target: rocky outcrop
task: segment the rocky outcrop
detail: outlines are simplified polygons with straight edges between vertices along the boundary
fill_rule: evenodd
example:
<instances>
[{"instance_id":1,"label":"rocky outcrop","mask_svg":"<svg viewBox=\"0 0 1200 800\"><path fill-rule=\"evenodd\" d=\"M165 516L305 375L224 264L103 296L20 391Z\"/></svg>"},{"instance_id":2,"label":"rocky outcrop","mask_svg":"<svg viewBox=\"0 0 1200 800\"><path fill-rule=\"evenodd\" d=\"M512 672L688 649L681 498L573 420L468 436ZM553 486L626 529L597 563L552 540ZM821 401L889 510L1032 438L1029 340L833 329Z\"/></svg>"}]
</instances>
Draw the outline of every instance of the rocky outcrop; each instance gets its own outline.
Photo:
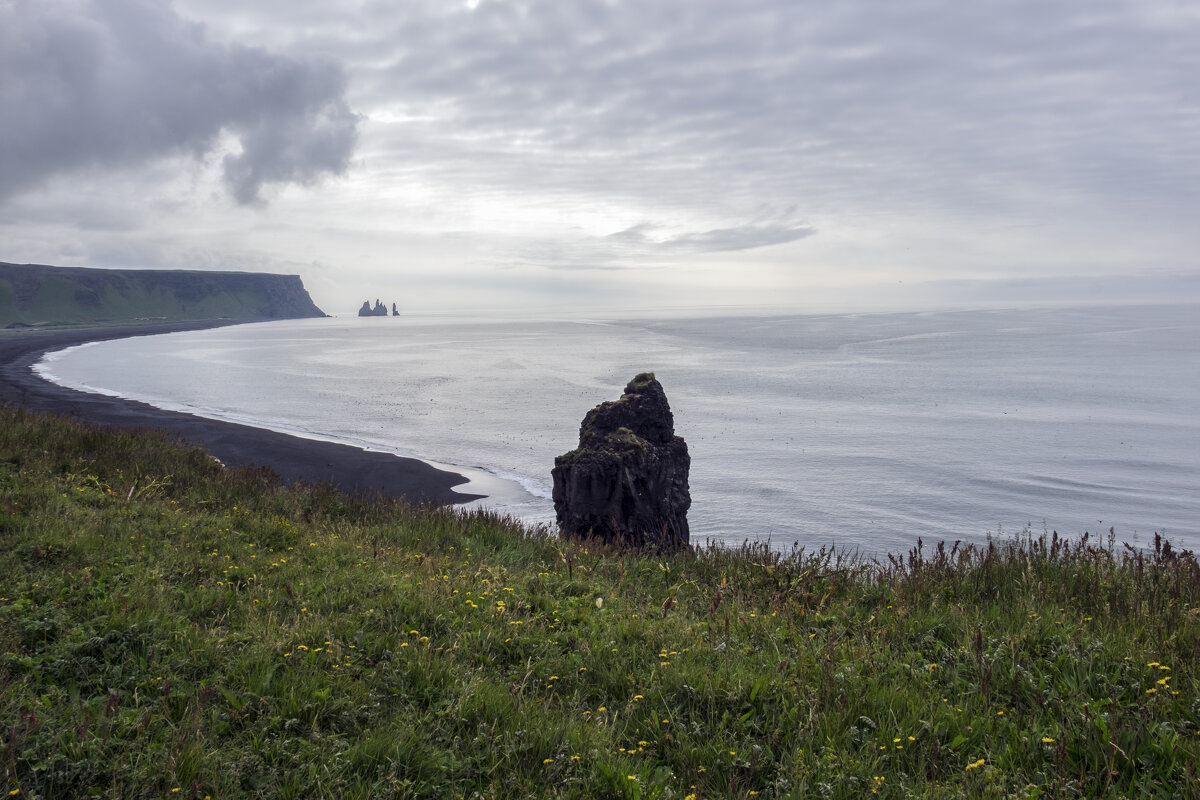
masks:
<instances>
[{"instance_id":1,"label":"rocky outcrop","mask_svg":"<svg viewBox=\"0 0 1200 800\"><path fill-rule=\"evenodd\" d=\"M691 501L688 480L690 458L685 441L674 433L673 416L661 385L652 373L641 373L628 384L620 400L602 403L587 413L581 425L579 448L556 458L552 472L554 504L560 529L564 535L597 538L607 542L635 547L680 548L688 545L690 533L686 517Z\"/></svg>"},{"instance_id":2,"label":"rocky outcrop","mask_svg":"<svg viewBox=\"0 0 1200 800\"><path fill-rule=\"evenodd\" d=\"M218 319L287 319L325 316L308 295L299 276L243 272L110 269L0 263L0 326L16 323L29 325L130 322L140 320L184 321Z\"/></svg>"},{"instance_id":3,"label":"rocky outcrop","mask_svg":"<svg viewBox=\"0 0 1200 800\"><path fill-rule=\"evenodd\" d=\"M379 316L388 316L387 308L377 299L373 308L368 301L364 301L358 312L358 316L362 317Z\"/></svg>"}]
</instances>

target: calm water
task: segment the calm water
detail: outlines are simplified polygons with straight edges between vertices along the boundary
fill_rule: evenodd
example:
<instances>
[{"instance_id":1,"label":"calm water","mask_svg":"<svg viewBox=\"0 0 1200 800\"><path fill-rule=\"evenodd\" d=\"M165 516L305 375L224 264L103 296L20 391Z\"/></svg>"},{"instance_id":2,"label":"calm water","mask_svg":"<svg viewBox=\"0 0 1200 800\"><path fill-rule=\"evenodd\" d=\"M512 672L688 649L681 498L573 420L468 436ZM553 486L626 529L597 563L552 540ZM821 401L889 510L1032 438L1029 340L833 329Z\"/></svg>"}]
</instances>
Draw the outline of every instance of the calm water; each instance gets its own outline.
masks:
<instances>
[{"instance_id":1,"label":"calm water","mask_svg":"<svg viewBox=\"0 0 1200 800\"><path fill-rule=\"evenodd\" d=\"M576 446L579 421L593 405L616 396L637 371L654 371L663 384L693 459L691 524L696 540L767 539L781 547L831 545L868 552L907 550L917 538L978 540L1030 526L1071 535L1116 529L1119 539L1143 544L1158 530L1186 548L1200 548L1200 307L1172 307L602 321L422 318L324 319L259 324L90 345L53 356L41 367L62 383L141 399L159 406L410 455L466 472L489 497L484 503L533 522L553 521L549 472L555 456Z\"/></svg>"}]
</instances>

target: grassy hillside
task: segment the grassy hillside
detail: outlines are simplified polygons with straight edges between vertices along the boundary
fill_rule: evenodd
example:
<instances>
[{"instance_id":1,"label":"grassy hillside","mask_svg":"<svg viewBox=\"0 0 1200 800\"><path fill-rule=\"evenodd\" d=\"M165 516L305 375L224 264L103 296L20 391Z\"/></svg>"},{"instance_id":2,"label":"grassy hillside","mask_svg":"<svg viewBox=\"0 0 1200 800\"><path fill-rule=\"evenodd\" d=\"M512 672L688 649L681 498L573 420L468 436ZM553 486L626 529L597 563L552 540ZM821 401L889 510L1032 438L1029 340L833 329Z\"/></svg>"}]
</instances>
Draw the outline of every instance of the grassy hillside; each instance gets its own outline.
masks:
<instances>
[{"instance_id":1,"label":"grassy hillside","mask_svg":"<svg viewBox=\"0 0 1200 800\"><path fill-rule=\"evenodd\" d=\"M1125 550L1110 539L1067 542L1028 534L980 548L943 546L868 565L824 551L781 556L751 545L738 552L698 550L666 558L567 542L482 514L371 502L320 489L280 488L266 474L225 472L198 450L181 449L158 435L108 432L0 408L0 791L21 797L545 797L599 798L833 797L1196 797L1199 759L1200 566L1160 541L1148 554Z\"/></svg>"},{"instance_id":2,"label":"grassy hillside","mask_svg":"<svg viewBox=\"0 0 1200 800\"><path fill-rule=\"evenodd\" d=\"M314 317L324 315L311 301L298 276L232 272L133 270L111 270L0 263L0 326L27 325L109 323L151 319L169 321L228 318L237 319Z\"/></svg>"}]
</instances>

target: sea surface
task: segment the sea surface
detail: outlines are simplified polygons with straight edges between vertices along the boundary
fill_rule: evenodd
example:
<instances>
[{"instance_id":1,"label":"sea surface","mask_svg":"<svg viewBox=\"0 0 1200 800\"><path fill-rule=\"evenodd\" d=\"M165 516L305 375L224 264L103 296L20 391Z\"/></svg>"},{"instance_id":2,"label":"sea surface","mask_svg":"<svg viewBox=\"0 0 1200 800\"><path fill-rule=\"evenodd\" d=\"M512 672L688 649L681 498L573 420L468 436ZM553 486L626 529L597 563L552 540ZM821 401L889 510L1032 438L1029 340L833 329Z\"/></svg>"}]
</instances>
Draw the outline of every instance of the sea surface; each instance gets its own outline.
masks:
<instances>
[{"instance_id":1,"label":"sea surface","mask_svg":"<svg viewBox=\"0 0 1200 800\"><path fill-rule=\"evenodd\" d=\"M766 539L775 548L832 546L866 555L905 552L918 541L979 541L1028 529L1075 536L1086 531L1143 546L1159 531L1180 547L1200 548L1200 306L1162 306L844 315L718 316L653 320L422 316L281 321L93 344L50 355L38 369L64 385L143 400L157 406L415 457L462 472L489 498L481 503L532 523L553 524L550 472L554 457L576 447L579 423L593 405L618 397L627 381L642 370L657 373L692 456L692 540L730 544Z\"/></svg>"}]
</instances>

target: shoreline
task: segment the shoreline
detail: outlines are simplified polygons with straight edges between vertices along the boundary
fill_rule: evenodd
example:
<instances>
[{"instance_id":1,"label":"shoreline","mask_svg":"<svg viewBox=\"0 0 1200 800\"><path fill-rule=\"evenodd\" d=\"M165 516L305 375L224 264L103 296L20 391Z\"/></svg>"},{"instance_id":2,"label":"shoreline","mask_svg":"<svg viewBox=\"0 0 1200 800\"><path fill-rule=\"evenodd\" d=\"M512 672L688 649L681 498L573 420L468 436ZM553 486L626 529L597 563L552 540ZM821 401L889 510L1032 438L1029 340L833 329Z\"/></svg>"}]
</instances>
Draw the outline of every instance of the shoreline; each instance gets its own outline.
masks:
<instances>
[{"instance_id":1,"label":"shoreline","mask_svg":"<svg viewBox=\"0 0 1200 800\"><path fill-rule=\"evenodd\" d=\"M198 445L227 467L268 467L285 483L328 484L350 494L380 494L417 503L463 504L485 496L455 492L453 487L468 483L466 476L443 470L416 459L361 449L350 445L304 438L261 428L160 409L138 401L66 388L42 378L31 369L46 353L91 342L246 324L263 320L212 320L188 322L132 324L90 328L0 332L0 400L16 407L73 418L106 427L159 429L184 443Z\"/></svg>"}]
</instances>

